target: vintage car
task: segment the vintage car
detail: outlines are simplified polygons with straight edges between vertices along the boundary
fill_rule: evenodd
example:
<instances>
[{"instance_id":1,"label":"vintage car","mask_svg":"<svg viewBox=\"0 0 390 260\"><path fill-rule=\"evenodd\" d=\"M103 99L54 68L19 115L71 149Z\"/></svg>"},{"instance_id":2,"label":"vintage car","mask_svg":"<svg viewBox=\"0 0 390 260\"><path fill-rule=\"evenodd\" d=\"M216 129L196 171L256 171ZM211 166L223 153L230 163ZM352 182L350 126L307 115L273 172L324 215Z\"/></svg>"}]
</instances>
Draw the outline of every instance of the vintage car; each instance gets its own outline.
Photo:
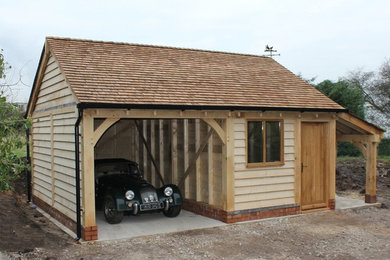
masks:
<instances>
[{"instance_id":1,"label":"vintage car","mask_svg":"<svg viewBox=\"0 0 390 260\"><path fill-rule=\"evenodd\" d=\"M108 223L113 224L120 223L126 213L135 215L146 212L161 212L168 217L175 217L180 214L182 202L182 197L179 188L175 185L171 184L165 185L158 189L154 187L144 179L137 163L124 159L99 159L95 161L95 189L97 207L103 208L105 218Z\"/></svg>"}]
</instances>

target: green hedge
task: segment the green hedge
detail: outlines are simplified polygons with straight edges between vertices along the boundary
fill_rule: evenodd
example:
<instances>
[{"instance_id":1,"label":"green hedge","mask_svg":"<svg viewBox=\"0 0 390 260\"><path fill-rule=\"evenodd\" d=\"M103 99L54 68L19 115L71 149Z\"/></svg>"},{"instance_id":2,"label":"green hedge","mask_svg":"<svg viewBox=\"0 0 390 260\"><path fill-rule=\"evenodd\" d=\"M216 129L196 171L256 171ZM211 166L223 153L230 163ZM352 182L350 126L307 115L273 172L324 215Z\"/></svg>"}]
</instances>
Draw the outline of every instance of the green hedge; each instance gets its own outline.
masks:
<instances>
[{"instance_id":1,"label":"green hedge","mask_svg":"<svg viewBox=\"0 0 390 260\"><path fill-rule=\"evenodd\" d=\"M383 139L382 140L380 144L379 142L378 149L378 155L383 156L390 156L390 138L385 138Z\"/></svg>"}]
</instances>

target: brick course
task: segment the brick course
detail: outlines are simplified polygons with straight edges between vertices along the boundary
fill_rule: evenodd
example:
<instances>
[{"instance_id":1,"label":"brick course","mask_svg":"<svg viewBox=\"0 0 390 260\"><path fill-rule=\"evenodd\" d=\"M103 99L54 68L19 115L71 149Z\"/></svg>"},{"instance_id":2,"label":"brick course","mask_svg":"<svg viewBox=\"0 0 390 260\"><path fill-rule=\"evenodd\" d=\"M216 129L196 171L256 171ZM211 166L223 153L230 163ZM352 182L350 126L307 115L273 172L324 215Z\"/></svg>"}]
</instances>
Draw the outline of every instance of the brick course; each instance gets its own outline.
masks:
<instances>
[{"instance_id":1,"label":"brick course","mask_svg":"<svg viewBox=\"0 0 390 260\"><path fill-rule=\"evenodd\" d=\"M183 205L183 209L208 217L222 221L226 223L232 223L251 220L267 218L282 216L300 214L300 206L296 204L275 207L271 207L254 209L237 211L227 212L221 209L216 208L203 202L198 202L191 200L186 199Z\"/></svg>"},{"instance_id":2,"label":"brick course","mask_svg":"<svg viewBox=\"0 0 390 260\"><path fill-rule=\"evenodd\" d=\"M335 208L335 199L329 199L328 204L329 209L330 209L334 210Z\"/></svg>"},{"instance_id":3,"label":"brick course","mask_svg":"<svg viewBox=\"0 0 390 260\"><path fill-rule=\"evenodd\" d=\"M39 198L33 195L32 198L33 203L46 212L65 226L71 230L75 233L77 232L77 226L76 222L67 216L48 204ZM88 227L82 227L81 232L82 239L86 241L93 240L97 240L98 238L98 231L97 226L92 226Z\"/></svg>"}]
</instances>

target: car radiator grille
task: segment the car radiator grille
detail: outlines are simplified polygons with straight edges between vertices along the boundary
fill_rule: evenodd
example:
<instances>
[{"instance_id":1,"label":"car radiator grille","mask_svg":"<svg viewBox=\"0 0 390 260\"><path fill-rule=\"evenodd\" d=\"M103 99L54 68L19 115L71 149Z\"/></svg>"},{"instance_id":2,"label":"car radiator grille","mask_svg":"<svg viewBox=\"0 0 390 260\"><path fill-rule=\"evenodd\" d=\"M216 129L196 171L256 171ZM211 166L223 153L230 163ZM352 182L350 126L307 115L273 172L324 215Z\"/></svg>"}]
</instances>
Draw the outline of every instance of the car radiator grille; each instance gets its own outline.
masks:
<instances>
[{"instance_id":1,"label":"car radiator grille","mask_svg":"<svg viewBox=\"0 0 390 260\"><path fill-rule=\"evenodd\" d=\"M140 210L143 211L151 210L160 209L164 207L163 203L159 202L158 199L157 193L152 189L144 189L141 191L142 203L140 206Z\"/></svg>"}]
</instances>

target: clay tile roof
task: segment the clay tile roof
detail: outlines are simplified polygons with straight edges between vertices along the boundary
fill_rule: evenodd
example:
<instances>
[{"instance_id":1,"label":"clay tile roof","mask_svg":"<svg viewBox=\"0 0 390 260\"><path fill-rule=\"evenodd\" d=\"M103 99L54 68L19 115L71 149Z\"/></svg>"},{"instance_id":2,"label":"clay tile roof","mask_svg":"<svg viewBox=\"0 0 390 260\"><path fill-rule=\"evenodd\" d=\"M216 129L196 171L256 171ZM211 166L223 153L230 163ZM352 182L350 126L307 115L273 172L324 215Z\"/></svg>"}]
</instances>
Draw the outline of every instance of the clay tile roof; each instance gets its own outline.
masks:
<instances>
[{"instance_id":1,"label":"clay tile roof","mask_svg":"<svg viewBox=\"0 0 390 260\"><path fill-rule=\"evenodd\" d=\"M133 104L164 105L243 107L323 109L344 109L342 107L318 91L272 59L267 57L260 56L177 48L94 41L47 37L47 46L58 62L79 101L89 103Z\"/></svg>"}]
</instances>

